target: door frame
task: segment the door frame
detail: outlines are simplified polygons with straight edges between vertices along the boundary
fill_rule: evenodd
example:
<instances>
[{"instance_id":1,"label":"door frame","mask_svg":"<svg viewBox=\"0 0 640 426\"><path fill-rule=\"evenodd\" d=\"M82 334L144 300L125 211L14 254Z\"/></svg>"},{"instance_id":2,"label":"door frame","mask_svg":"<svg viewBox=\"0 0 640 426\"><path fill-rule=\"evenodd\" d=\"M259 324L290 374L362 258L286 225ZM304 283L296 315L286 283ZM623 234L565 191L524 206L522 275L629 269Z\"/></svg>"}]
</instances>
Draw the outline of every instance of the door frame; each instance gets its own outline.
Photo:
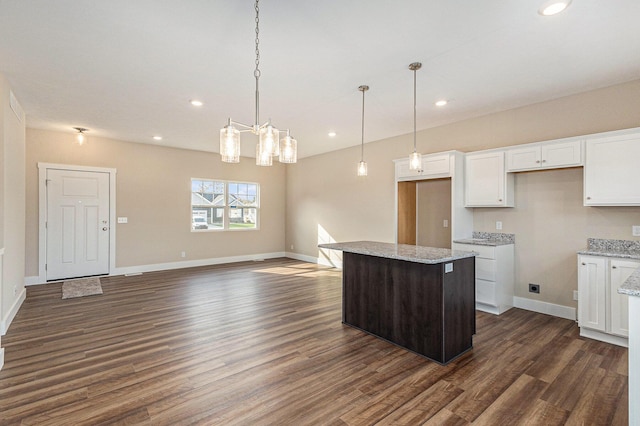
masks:
<instances>
[{"instance_id":1,"label":"door frame","mask_svg":"<svg viewBox=\"0 0 640 426\"><path fill-rule=\"evenodd\" d=\"M109 173L109 271L109 275L115 270L116 236L116 174L117 170L113 168L108 168L59 164L38 162L38 183L39 215L38 232L39 236L38 274L38 282L43 283L47 283L47 276L45 267L47 256L47 234L46 230L47 212L47 192L46 187L47 171L50 169L76 171Z\"/></svg>"}]
</instances>

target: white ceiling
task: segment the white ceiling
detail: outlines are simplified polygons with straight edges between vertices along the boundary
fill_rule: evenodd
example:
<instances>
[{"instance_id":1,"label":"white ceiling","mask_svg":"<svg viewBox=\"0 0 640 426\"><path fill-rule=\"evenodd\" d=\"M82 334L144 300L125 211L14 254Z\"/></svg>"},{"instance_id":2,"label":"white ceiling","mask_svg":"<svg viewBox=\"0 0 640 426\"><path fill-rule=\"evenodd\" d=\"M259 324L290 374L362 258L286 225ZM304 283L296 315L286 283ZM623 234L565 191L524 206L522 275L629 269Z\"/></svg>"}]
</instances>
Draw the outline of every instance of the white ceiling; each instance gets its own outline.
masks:
<instances>
[{"instance_id":1,"label":"white ceiling","mask_svg":"<svg viewBox=\"0 0 640 426\"><path fill-rule=\"evenodd\" d=\"M564 13L547 18L536 13L543 0L321 0L263 0L260 4L260 48L261 56L260 103L261 121L271 118L276 127L289 128L297 140L300 158L360 144L362 94L357 87L367 83L365 142L413 132L413 73L407 67L413 61L424 63L417 73L417 102L418 130L640 78L640 0L575 0ZM28 127L67 131L76 126L90 128L89 135L208 151L218 151L219 130L229 118L252 125L254 118L254 0L0 0L0 72L5 74L26 113ZM255 136L243 135L243 155L254 155ZM200 108L191 107L188 100L196 98L206 103ZM433 104L442 97L451 101L441 109ZM163 141L153 141L153 135L163 135ZM338 132L336 138L328 138L328 131Z\"/></svg>"}]
</instances>

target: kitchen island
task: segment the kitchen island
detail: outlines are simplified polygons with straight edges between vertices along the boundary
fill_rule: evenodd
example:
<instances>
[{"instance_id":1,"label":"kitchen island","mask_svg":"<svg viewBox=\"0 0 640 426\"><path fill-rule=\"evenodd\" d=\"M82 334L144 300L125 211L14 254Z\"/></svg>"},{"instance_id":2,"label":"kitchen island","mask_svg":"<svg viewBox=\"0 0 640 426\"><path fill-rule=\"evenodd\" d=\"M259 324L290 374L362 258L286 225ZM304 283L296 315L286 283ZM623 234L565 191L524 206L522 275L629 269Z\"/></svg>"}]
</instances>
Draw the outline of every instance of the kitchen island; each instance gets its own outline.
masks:
<instances>
[{"instance_id":1,"label":"kitchen island","mask_svg":"<svg viewBox=\"0 0 640 426\"><path fill-rule=\"evenodd\" d=\"M475 331L475 253L447 249L365 241L321 244L317 247L343 251L343 298L342 303L343 323L377 336L442 364L449 362L472 348L472 337Z\"/></svg>"}]
</instances>

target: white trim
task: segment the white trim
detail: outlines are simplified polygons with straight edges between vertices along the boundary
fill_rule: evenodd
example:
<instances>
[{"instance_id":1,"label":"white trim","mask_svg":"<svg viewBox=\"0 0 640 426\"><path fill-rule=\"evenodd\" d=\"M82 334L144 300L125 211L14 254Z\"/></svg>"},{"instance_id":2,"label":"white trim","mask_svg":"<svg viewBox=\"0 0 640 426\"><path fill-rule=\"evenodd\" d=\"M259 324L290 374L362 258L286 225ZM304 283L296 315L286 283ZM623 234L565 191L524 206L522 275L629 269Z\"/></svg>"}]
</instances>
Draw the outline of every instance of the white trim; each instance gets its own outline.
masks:
<instances>
[{"instance_id":1,"label":"white trim","mask_svg":"<svg viewBox=\"0 0 640 426\"><path fill-rule=\"evenodd\" d=\"M5 335L8 329L19 310L26 298L26 289L22 287L22 290L8 311L7 315L0 321L0 335Z\"/></svg>"},{"instance_id":2,"label":"white trim","mask_svg":"<svg viewBox=\"0 0 640 426\"><path fill-rule=\"evenodd\" d=\"M0 371L4 365L4 348L0 348Z\"/></svg>"},{"instance_id":3,"label":"white trim","mask_svg":"<svg viewBox=\"0 0 640 426\"><path fill-rule=\"evenodd\" d=\"M514 296L513 298L514 306L515 307L540 313L571 320L576 320L576 309L571 307L549 303L531 299Z\"/></svg>"},{"instance_id":4,"label":"white trim","mask_svg":"<svg viewBox=\"0 0 640 426\"><path fill-rule=\"evenodd\" d=\"M158 271L179 269L192 267L205 266L229 263L233 263L247 261L257 261L282 257L292 257L283 252L266 253L228 257L213 258L185 261L144 265L139 265L127 267L118 267L113 269L109 276L126 275L139 275L146 272L153 272ZM25 286L39 285L51 283L40 279L38 276L25 277ZM314 261L305 259L297 259L314 263Z\"/></svg>"},{"instance_id":5,"label":"white trim","mask_svg":"<svg viewBox=\"0 0 640 426\"><path fill-rule=\"evenodd\" d=\"M325 266L334 267L338 269L342 269L343 265L342 261L337 260L332 262L324 258L319 258L300 254L291 252L285 252L286 257L291 258L297 260L313 263Z\"/></svg>"},{"instance_id":6,"label":"white trim","mask_svg":"<svg viewBox=\"0 0 640 426\"><path fill-rule=\"evenodd\" d=\"M580 336L596 340L605 342L611 344L624 347L628 347L628 339L624 337L614 335L607 333L605 333L587 328L581 326L580 331Z\"/></svg>"},{"instance_id":7,"label":"white trim","mask_svg":"<svg viewBox=\"0 0 640 426\"><path fill-rule=\"evenodd\" d=\"M46 177L48 169L97 172L108 173L110 190L109 197L109 211L110 231L109 270L111 274L116 268L116 197L116 176L117 170L114 168L108 168L47 163L38 162L38 167L39 171L38 184L39 210L39 244L38 267L38 275L36 279L36 283L41 283L46 282L46 273L45 269L46 259L46 226L45 228L47 206L46 195ZM32 277L25 278L25 283L31 280Z\"/></svg>"}]
</instances>

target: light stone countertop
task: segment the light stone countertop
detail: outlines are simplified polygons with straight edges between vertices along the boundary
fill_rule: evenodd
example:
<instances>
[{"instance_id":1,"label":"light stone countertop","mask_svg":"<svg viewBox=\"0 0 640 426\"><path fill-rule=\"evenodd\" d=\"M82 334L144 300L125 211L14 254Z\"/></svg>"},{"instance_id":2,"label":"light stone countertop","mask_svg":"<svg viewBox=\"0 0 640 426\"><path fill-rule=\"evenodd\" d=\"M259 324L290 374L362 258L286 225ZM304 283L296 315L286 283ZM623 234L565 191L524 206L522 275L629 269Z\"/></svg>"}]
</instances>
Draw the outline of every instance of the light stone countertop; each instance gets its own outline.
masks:
<instances>
[{"instance_id":1,"label":"light stone countertop","mask_svg":"<svg viewBox=\"0 0 640 426\"><path fill-rule=\"evenodd\" d=\"M618 290L618 293L622 294L626 294L630 296L636 296L640 297L640 268L638 268L623 284Z\"/></svg>"},{"instance_id":2,"label":"light stone countertop","mask_svg":"<svg viewBox=\"0 0 640 426\"><path fill-rule=\"evenodd\" d=\"M417 263L435 264L477 256L475 252L409 245L368 241L356 241L354 242L333 243L319 244L318 247L352 253L399 260L409 261Z\"/></svg>"},{"instance_id":3,"label":"light stone countertop","mask_svg":"<svg viewBox=\"0 0 640 426\"><path fill-rule=\"evenodd\" d=\"M489 246L496 246L514 244L515 242L515 234L500 233L482 232L478 232L474 231L472 234L472 238L464 239L459 239L452 241L455 243L476 245Z\"/></svg>"},{"instance_id":4,"label":"light stone countertop","mask_svg":"<svg viewBox=\"0 0 640 426\"><path fill-rule=\"evenodd\" d=\"M578 251L578 254L609 257L633 259L640 259L640 241L588 238L586 250Z\"/></svg>"}]
</instances>

